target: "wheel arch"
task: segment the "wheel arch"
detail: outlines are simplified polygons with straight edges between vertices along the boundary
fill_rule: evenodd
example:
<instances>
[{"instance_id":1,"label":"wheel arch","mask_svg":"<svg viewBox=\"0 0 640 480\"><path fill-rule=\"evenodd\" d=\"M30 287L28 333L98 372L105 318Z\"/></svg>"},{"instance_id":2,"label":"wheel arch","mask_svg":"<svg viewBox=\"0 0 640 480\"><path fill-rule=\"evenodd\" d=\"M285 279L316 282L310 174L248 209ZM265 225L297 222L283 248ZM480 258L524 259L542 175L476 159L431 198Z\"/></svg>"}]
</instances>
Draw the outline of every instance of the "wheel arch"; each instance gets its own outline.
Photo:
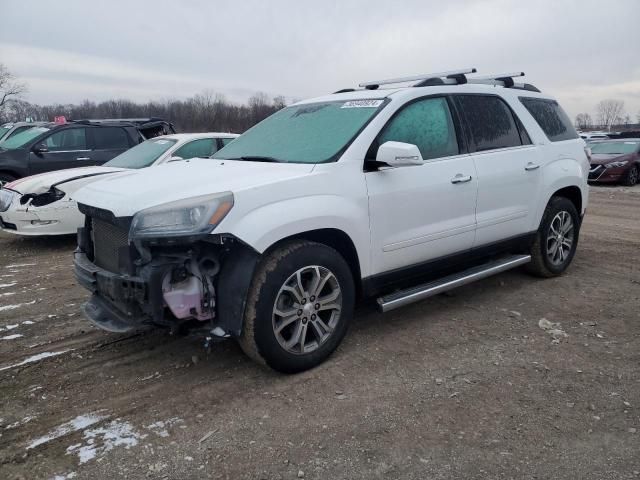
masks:
<instances>
[{"instance_id":1,"label":"wheel arch","mask_svg":"<svg viewBox=\"0 0 640 480\"><path fill-rule=\"evenodd\" d=\"M360 261L357 250L353 241L346 232L336 228L321 228L298 233L281 239L269 247L268 251L284 242L294 240L306 240L326 245L337 251L344 259L347 263L351 271L358 295L362 294L361 283L361 274Z\"/></svg>"},{"instance_id":2,"label":"wheel arch","mask_svg":"<svg viewBox=\"0 0 640 480\"><path fill-rule=\"evenodd\" d=\"M334 228L321 228L300 232L280 239L273 243L261 253L250 246L241 241L236 241L230 249L231 253L222 265L217 282L217 309L219 325L226 331L236 337L240 336L242 330L246 305L246 298L257 267L261 259L271 251L285 243L295 240L306 240L326 245L336 250L345 260L352 274L357 296L362 295L362 285L359 258L354 242L345 231Z\"/></svg>"},{"instance_id":3,"label":"wheel arch","mask_svg":"<svg viewBox=\"0 0 640 480\"><path fill-rule=\"evenodd\" d=\"M572 202L576 208L578 214L582 214L583 200L582 196L582 192L580 188L576 186L568 186L555 191L551 196L549 200L554 197L562 197L566 198Z\"/></svg>"}]
</instances>

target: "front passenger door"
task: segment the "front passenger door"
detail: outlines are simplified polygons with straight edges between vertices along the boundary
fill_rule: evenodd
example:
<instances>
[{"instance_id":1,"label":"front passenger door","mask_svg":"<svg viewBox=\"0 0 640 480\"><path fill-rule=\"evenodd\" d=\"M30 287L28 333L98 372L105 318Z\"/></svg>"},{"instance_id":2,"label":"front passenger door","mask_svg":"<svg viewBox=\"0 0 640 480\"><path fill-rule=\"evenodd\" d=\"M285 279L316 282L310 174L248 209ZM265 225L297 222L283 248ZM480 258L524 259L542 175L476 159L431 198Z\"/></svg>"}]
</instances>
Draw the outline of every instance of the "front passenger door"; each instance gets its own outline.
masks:
<instances>
[{"instance_id":1,"label":"front passenger door","mask_svg":"<svg viewBox=\"0 0 640 480\"><path fill-rule=\"evenodd\" d=\"M29 157L30 173L34 174L89 165L91 150L87 147L86 128L82 127L74 127L56 131L44 139L39 143L47 148L47 152L37 152L31 151Z\"/></svg>"},{"instance_id":2,"label":"front passenger door","mask_svg":"<svg viewBox=\"0 0 640 480\"><path fill-rule=\"evenodd\" d=\"M388 272L471 249L474 240L477 181L475 167L473 161L460 145L449 103L445 97L429 97L416 100L404 106L396 113L382 130L367 156L375 158L377 147L387 141L396 141L414 144L418 147L424 160L422 165L397 168L385 168L365 173L369 199L369 204L373 274Z\"/></svg>"}]
</instances>

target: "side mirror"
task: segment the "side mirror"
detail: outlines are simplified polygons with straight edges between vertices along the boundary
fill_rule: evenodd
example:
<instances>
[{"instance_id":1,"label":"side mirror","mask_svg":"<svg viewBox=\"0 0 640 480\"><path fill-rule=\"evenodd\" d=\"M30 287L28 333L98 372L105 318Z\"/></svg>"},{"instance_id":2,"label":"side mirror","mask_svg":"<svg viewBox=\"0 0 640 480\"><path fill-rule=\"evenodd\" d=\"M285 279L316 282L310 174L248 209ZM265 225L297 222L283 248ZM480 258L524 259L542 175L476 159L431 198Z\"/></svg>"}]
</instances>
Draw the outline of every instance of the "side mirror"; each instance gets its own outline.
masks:
<instances>
[{"instance_id":1,"label":"side mirror","mask_svg":"<svg viewBox=\"0 0 640 480\"><path fill-rule=\"evenodd\" d=\"M402 142L388 141L381 145L378 149L376 157L376 162L384 163L392 167L401 167L422 165L424 161L418 148L416 145Z\"/></svg>"},{"instance_id":2,"label":"side mirror","mask_svg":"<svg viewBox=\"0 0 640 480\"><path fill-rule=\"evenodd\" d=\"M49 151L48 147L43 143L39 144L38 144L33 147L32 151L37 154L41 153L45 153Z\"/></svg>"},{"instance_id":3,"label":"side mirror","mask_svg":"<svg viewBox=\"0 0 640 480\"><path fill-rule=\"evenodd\" d=\"M173 156L169 158L168 162L181 161L185 159L179 156Z\"/></svg>"}]
</instances>

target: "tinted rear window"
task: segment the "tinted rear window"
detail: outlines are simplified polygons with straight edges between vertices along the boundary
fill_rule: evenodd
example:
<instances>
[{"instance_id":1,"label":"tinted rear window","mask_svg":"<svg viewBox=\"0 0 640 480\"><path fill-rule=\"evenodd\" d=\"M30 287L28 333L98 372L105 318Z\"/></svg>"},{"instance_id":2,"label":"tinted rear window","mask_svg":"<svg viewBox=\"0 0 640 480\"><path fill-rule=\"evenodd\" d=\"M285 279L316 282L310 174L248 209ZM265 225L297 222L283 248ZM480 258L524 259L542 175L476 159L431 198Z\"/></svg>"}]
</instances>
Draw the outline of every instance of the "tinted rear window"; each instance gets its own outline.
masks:
<instances>
[{"instance_id":1,"label":"tinted rear window","mask_svg":"<svg viewBox=\"0 0 640 480\"><path fill-rule=\"evenodd\" d=\"M477 152L495 149L518 146L522 144L519 131L516 126L512 112L505 102L498 97L485 95L456 95L456 100L466 120L470 136L472 150Z\"/></svg>"},{"instance_id":2,"label":"tinted rear window","mask_svg":"<svg viewBox=\"0 0 640 480\"><path fill-rule=\"evenodd\" d=\"M129 148L129 142L127 134L123 128L115 127L101 127L92 129L96 149L116 149Z\"/></svg>"},{"instance_id":3,"label":"tinted rear window","mask_svg":"<svg viewBox=\"0 0 640 480\"><path fill-rule=\"evenodd\" d=\"M521 102L533 117L542 129L550 141L554 142L579 138L579 137L568 116L555 100L525 97L520 97Z\"/></svg>"}]
</instances>

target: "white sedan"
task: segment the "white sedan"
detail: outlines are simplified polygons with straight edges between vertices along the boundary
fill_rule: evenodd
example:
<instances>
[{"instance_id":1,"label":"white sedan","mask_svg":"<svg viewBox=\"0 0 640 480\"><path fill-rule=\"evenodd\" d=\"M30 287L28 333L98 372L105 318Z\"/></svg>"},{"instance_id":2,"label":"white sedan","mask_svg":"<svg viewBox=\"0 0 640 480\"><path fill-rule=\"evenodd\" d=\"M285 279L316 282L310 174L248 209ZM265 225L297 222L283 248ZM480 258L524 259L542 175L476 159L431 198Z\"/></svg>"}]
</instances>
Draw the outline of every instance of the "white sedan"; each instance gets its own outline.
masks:
<instances>
[{"instance_id":1,"label":"white sedan","mask_svg":"<svg viewBox=\"0 0 640 480\"><path fill-rule=\"evenodd\" d=\"M197 134L175 134L156 137L148 140L128 150L101 166L86 167L56 171L23 178L5 185L0 191L0 228L5 232L27 236L41 236L75 234L84 223L84 215L79 212L74 197L75 191L107 174L113 174L129 170L161 165L165 163L197 157L208 157L238 136L230 133L199 133Z\"/></svg>"}]
</instances>

